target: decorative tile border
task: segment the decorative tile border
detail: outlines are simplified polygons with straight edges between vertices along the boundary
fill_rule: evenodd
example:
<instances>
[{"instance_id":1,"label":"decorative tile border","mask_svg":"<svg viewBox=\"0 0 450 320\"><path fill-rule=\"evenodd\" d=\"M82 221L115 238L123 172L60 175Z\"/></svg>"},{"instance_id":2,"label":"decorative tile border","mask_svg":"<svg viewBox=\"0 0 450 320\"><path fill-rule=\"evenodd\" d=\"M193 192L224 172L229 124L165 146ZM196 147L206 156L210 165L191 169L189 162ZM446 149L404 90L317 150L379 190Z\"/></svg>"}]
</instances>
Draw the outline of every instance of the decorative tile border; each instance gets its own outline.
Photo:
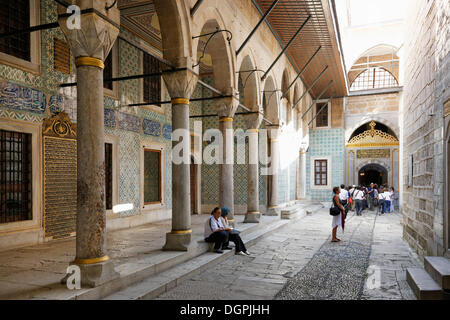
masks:
<instances>
[{"instance_id":1,"label":"decorative tile border","mask_svg":"<svg viewBox=\"0 0 450 320\"><path fill-rule=\"evenodd\" d=\"M133 115L120 112L119 115L119 128L124 130L131 131L138 133L140 133L141 125L141 119Z\"/></svg>"},{"instance_id":2,"label":"decorative tile border","mask_svg":"<svg viewBox=\"0 0 450 320\"><path fill-rule=\"evenodd\" d=\"M144 134L150 135L153 136L157 136L157 137L161 136L161 123L148 119L144 119L142 125Z\"/></svg>"},{"instance_id":3,"label":"decorative tile border","mask_svg":"<svg viewBox=\"0 0 450 320\"><path fill-rule=\"evenodd\" d=\"M169 140L173 139L172 138L172 126L167 124L166 123L163 127L163 131L162 133L163 137Z\"/></svg>"},{"instance_id":4,"label":"decorative tile border","mask_svg":"<svg viewBox=\"0 0 450 320\"><path fill-rule=\"evenodd\" d=\"M0 81L0 106L9 108L14 109L28 111L38 113L44 113L46 108L46 98L45 94L41 91L21 86L14 83L4 81Z\"/></svg>"},{"instance_id":5,"label":"decorative tile border","mask_svg":"<svg viewBox=\"0 0 450 320\"><path fill-rule=\"evenodd\" d=\"M104 111L104 125L107 127L115 128L116 126L116 113L115 111L111 109L105 108Z\"/></svg>"}]
</instances>

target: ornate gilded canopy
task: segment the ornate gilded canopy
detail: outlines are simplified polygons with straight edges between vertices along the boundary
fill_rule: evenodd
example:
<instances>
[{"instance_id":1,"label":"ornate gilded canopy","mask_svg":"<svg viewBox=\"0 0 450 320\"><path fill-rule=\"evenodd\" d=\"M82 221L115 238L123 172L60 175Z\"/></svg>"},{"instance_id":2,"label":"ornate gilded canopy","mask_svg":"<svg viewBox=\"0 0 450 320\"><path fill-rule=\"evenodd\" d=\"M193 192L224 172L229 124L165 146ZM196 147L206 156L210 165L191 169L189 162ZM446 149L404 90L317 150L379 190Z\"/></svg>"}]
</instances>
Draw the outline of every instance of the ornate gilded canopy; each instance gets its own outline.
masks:
<instances>
[{"instance_id":1,"label":"ornate gilded canopy","mask_svg":"<svg viewBox=\"0 0 450 320\"><path fill-rule=\"evenodd\" d=\"M364 132L352 138L347 145L347 147L369 147L390 146L398 146L399 142L397 138L387 133L377 129L375 129L376 124L373 120L370 124L371 129Z\"/></svg>"}]
</instances>

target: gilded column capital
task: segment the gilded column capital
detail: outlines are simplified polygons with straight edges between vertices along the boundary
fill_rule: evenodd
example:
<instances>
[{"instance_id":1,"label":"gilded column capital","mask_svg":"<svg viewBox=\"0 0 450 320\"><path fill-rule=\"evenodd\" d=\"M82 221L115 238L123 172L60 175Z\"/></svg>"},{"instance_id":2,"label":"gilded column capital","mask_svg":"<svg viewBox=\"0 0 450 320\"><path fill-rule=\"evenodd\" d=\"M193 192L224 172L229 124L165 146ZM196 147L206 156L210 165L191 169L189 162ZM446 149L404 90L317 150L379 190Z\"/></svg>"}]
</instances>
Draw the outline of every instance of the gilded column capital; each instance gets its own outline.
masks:
<instances>
[{"instance_id":1,"label":"gilded column capital","mask_svg":"<svg viewBox=\"0 0 450 320\"><path fill-rule=\"evenodd\" d=\"M120 12L116 6L106 11L106 6L111 2L103 0L69 0L69 4L78 6L82 13L77 21L76 15L60 17L58 20L61 29L65 35L73 54L75 58L86 57L101 60L102 62L105 60L114 44L119 33L120 19ZM67 9L62 6L58 5L58 15L66 14ZM101 64L96 65L101 68ZM83 11L88 10L88 12Z\"/></svg>"}]
</instances>

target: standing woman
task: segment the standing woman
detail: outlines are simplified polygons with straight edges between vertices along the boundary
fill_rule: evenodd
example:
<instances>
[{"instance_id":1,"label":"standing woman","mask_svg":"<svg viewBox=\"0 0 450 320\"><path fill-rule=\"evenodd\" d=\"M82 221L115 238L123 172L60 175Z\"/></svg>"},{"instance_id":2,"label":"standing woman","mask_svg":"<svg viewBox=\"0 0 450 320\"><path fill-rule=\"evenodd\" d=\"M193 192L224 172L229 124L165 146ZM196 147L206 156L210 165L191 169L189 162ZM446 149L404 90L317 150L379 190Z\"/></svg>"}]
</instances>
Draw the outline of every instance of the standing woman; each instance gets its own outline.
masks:
<instances>
[{"instance_id":1,"label":"standing woman","mask_svg":"<svg viewBox=\"0 0 450 320\"><path fill-rule=\"evenodd\" d=\"M342 230L344 230L345 216L345 210L343 206L341 205L339 197L340 189L339 187L334 187L333 190L334 195L333 198L333 202L334 206L338 207L341 212L338 216L333 216L332 227L332 242L337 242L342 241L336 237L338 227L341 226Z\"/></svg>"}]
</instances>

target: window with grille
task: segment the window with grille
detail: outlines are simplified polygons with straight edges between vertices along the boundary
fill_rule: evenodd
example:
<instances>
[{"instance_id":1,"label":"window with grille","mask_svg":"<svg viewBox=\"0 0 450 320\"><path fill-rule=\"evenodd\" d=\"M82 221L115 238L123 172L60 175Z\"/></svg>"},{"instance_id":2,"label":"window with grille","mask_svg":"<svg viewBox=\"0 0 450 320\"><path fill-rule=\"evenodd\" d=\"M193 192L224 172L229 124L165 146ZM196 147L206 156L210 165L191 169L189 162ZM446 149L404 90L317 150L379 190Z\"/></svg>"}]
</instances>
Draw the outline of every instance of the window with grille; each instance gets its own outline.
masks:
<instances>
[{"instance_id":1,"label":"window with grille","mask_svg":"<svg viewBox=\"0 0 450 320\"><path fill-rule=\"evenodd\" d=\"M316 127L328 127L328 103L317 103L316 108L317 117L316 118Z\"/></svg>"},{"instance_id":2,"label":"window with grille","mask_svg":"<svg viewBox=\"0 0 450 320\"><path fill-rule=\"evenodd\" d=\"M161 193L161 151L157 150L145 149L144 154L144 201L145 205L158 203L162 202Z\"/></svg>"},{"instance_id":3,"label":"window with grille","mask_svg":"<svg viewBox=\"0 0 450 320\"><path fill-rule=\"evenodd\" d=\"M143 79L143 100L148 103L153 102L161 101L161 76L154 76L152 77L147 77ZM156 58L151 55L144 53L143 56L143 70L144 74L149 74L156 73L160 72L161 68L160 67L160 62ZM159 104L154 104L159 106Z\"/></svg>"},{"instance_id":4,"label":"window with grille","mask_svg":"<svg viewBox=\"0 0 450 320\"><path fill-rule=\"evenodd\" d=\"M113 50L111 50L109 54L104 63L105 67L103 71L104 80L105 79L109 79L113 78ZM104 81L104 88L106 89L113 90L113 82L111 81Z\"/></svg>"},{"instance_id":5,"label":"window with grille","mask_svg":"<svg viewBox=\"0 0 450 320\"><path fill-rule=\"evenodd\" d=\"M314 184L317 186L325 186L328 184L327 177L327 160L315 160L314 165L314 174L315 180Z\"/></svg>"},{"instance_id":6,"label":"window with grille","mask_svg":"<svg viewBox=\"0 0 450 320\"><path fill-rule=\"evenodd\" d=\"M106 206L106 210L112 210L113 206L113 163L112 165L113 159L113 145L109 143L105 143L105 194Z\"/></svg>"},{"instance_id":7,"label":"window with grille","mask_svg":"<svg viewBox=\"0 0 450 320\"><path fill-rule=\"evenodd\" d=\"M357 90L363 90L384 88L397 87L398 83L394 76L390 72L383 68L379 67L373 67L366 70L359 75L353 82L351 86L350 90L354 91Z\"/></svg>"},{"instance_id":8,"label":"window with grille","mask_svg":"<svg viewBox=\"0 0 450 320\"><path fill-rule=\"evenodd\" d=\"M22 221L32 220L32 144L31 146L32 135L23 133L0 130L0 224Z\"/></svg>"},{"instance_id":9,"label":"window with grille","mask_svg":"<svg viewBox=\"0 0 450 320\"><path fill-rule=\"evenodd\" d=\"M0 34L16 31L28 28L30 27L30 0L0 0ZM8 54L27 61L31 61L30 33L24 33L4 38L0 38L0 52Z\"/></svg>"}]
</instances>

